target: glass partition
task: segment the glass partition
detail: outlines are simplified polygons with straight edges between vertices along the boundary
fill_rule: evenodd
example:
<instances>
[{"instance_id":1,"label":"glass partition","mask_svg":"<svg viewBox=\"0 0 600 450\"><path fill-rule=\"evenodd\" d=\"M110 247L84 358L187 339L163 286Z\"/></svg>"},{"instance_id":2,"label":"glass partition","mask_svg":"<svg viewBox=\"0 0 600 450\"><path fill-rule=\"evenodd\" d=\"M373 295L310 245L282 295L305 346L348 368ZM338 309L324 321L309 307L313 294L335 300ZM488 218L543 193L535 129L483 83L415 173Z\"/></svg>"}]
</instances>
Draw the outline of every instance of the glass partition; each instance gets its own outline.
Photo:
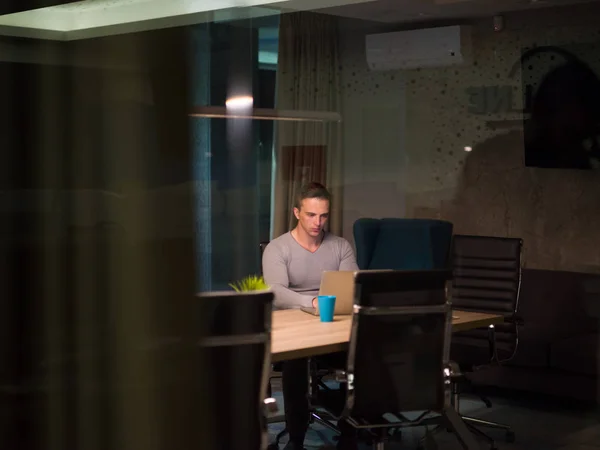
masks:
<instances>
[{"instance_id":1,"label":"glass partition","mask_svg":"<svg viewBox=\"0 0 600 450\"><path fill-rule=\"evenodd\" d=\"M46 380L54 389L42 400L51 406L20 417L14 412L24 399L11 397L3 426L12 441L28 449L163 448L169 439L176 439L170 448L185 448L209 435L210 419L202 401L188 402L185 395L207 369L189 355L176 359L140 352L202 334L202 318L194 317L190 300L200 291L231 291L231 284L246 276L262 273L260 245L295 228L294 200L302 185L312 180L325 184L333 196L327 230L348 240L358 254L354 225L361 218L431 219L451 222L454 234L522 238L524 243L520 307L533 335L522 334L523 349L514 363L521 371L484 380L496 388L514 388L519 378L521 391L586 400L597 395L597 294L600 290L597 220L600 171L599 2L367 1L285 2L100 1L49 2L0 10L0 91L2 95L0 193L4 266L0 279L5 296L0 313L0 383L14 390ZM166 383L181 389L116 394L126 383ZM411 240L397 250L422 247ZM198 429L194 414L207 418ZM41 426L49 439L37 438Z\"/></svg>"}]
</instances>

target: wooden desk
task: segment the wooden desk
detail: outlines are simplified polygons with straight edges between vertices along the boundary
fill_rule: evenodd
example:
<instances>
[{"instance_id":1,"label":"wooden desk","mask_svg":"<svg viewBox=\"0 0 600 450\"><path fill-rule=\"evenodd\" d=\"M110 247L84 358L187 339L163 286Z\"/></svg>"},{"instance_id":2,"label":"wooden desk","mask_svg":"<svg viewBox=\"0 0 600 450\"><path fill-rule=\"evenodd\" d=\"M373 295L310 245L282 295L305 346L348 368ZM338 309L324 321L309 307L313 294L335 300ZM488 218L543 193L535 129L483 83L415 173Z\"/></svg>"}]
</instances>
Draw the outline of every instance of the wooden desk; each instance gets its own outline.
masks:
<instances>
[{"instance_id":1,"label":"wooden desk","mask_svg":"<svg viewBox=\"0 0 600 450\"><path fill-rule=\"evenodd\" d=\"M272 362L305 357L309 357L346 350L350 335L351 316L336 316L334 322L328 323L321 323L318 317L308 314L296 309L297 310L282 310L273 312L272 337ZM498 315L478 313L455 310L453 314L453 331L462 331L503 323L503 317Z\"/></svg>"}]
</instances>

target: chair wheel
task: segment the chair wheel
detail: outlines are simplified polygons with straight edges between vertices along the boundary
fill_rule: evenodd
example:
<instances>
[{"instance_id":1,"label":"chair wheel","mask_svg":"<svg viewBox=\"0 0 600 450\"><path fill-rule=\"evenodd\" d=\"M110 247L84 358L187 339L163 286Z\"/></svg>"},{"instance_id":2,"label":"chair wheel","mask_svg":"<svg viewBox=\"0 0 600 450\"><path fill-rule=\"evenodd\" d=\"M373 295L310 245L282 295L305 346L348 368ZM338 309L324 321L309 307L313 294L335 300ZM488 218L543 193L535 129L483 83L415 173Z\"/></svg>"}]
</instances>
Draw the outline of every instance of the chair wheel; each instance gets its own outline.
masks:
<instances>
[{"instance_id":1,"label":"chair wheel","mask_svg":"<svg viewBox=\"0 0 600 450\"><path fill-rule=\"evenodd\" d=\"M515 442L515 433L512 431L507 431L506 434L506 442L511 443Z\"/></svg>"}]
</instances>

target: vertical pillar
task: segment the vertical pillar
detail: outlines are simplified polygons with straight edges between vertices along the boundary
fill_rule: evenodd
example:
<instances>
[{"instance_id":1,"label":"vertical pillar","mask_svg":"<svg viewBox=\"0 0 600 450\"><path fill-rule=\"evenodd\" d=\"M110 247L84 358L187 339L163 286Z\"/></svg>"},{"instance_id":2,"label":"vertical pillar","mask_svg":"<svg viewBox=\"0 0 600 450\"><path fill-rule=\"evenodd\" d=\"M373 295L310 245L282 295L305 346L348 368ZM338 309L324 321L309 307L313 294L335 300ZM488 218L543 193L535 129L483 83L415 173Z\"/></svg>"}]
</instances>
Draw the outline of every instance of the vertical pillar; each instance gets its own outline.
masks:
<instances>
[{"instance_id":1,"label":"vertical pillar","mask_svg":"<svg viewBox=\"0 0 600 450\"><path fill-rule=\"evenodd\" d=\"M212 290L212 268L211 183L211 119L205 118L191 118L192 162L192 178L194 186L196 241L196 257L198 270L197 281L198 290L207 291ZM211 104L211 49L210 24L204 23L190 28L191 52L190 58L192 75L191 80L192 105L197 106Z\"/></svg>"},{"instance_id":2,"label":"vertical pillar","mask_svg":"<svg viewBox=\"0 0 600 450\"><path fill-rule=\"evenodd\" d=\"M259 243L258 224L259 220L258 183L258 130L257 121L245 119L213 119L211 128L212 174L217 191L212 193L214 200L217 195L223 206L212 216L214 253L216 259L213 263L213 279L219 288L226 288L228 283L259 271ZM211 105L225 105L227 98L238 96L252 96L256 105L258 65L258 34L249 21L232 24L212 24L211 29L212 44L211 63Z\"/></svg>"}]
</instances>

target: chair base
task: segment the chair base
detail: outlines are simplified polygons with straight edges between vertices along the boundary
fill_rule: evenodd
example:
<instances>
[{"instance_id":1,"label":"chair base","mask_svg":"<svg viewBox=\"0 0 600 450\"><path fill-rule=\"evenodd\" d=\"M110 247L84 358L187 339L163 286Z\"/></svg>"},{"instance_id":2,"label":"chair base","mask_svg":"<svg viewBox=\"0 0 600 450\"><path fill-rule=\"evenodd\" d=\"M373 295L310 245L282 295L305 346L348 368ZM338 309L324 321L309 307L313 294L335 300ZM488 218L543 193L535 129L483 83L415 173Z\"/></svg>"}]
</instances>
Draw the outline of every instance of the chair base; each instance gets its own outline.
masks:
<instances>
[{"instance_id":1,"label":"chair base","mask_svg":"<svg viewBox=\"0 0 600 450\"><path fill-rule=\"evenodd\" d=\"M506 442L511 443L515 441L515 434L509 425L503 424L496 422L488 421L472 417L461 415L459 411L460 407L460 401L461 393L459 389L459 382L454 382L452 386L452 400L451 402L454 408L460 416L467 427L472 433L489 443L492 449L497 449L494 439L477 427L488 427L488 428L504 430L506 433ZM491 400L485 396L476 393L487 408L491 408L492 404ZM470 384L469 379L463 376L456 378L461 380L464 383Z\"/></svg>"},{"instance_id":2,"label":"chair base","mask_svg":"<svg viewBox=\"0 0 600 450\"><path fill-rule=\"evenodd\" d=\"M479 445L473 434L478 435L478 433L473 431L474 426L469 423L453 408L449 408L442 413L442 424L439 419L432 423L432 422L423 423L424 426L428 423L437 425L433 430L430 435L426 435L421 438L417 447L419 449L424 449L427 438L435 435L444 430L455 434L462 447L466 450L470 450L479 449ZM492 448L495 449L495 445L492 440Z\"/></svg>"},{"instance_id":3,"label":"chair base","mask_svg":"<svg viewBox=\"0 0 600 450\"><path fill-rule=\"evenodd\" d=\"M325 415L318 411L311 411L310 416L309 424L313 423L317 423L339 434L339 429L334 425L331 422ZM267 450L276 450L279 448L279 444L282 438L288 433L287 428L285 428L276 435L275 441L267 446ZM285 422L285 416L278 416L270 419L267 423L276 423Z\"/></svg>"},{"instance_id":4,"label":"chair base","mask_svg":"<svg viewBox=\"0 0 600 450\"><path fill-rule=\"evenodd\" d=\"M456 435L463 448L467 450L479 449L479 446L463 420L459 413L453 409L450 408L443 412L448 426Z\"/></svg>"},{"instance_id":5,"label":"chair base","mask_svg":"<svg viewBox=\"0 0 600 450\"><path fill-rule=\"evenodd\" d=\"M496 422L484 420L472 417L462 416L463 420L467 425L475 434L479 435L489 441L493 448L495 445L493 439L477 427L485 427L494 429L505 430L505 438L506 442L510 443L514 442L516 437L514 432L510 426L508 425Z\"/></svg>"},{"instance_id":6,"label":"chair base","mask_svg":"<svg viewBox=\"0 0 600 450\"><path fill-rule=\"evenodd\" d=\"M479 450L480 448L477 442L467 424L457 412L455 409L450 407L441 412L441 416L426 420L419 424L422 426L436 425L431 434L426 434L419 442L417 448L420 449L424 449L426 440L431 436L436 434L443 430L454 433L462 447L466 450Z\"/></svg>"},{"instance_id":7,"label":"chair base","mask_svg":"<svg viewBox=\"0 0 600 450\"><path fill-rule=\"evenodd\" d=\"M479 426L503 430L506 432L505 439L507 443L511 443L515 441L515 434L509 425L484 420L467 416L459 416L470 433L487 442L490 446L490 450L497 450L497 446L495 440L489 435L480 429ZM438 425L432 432L432 436L444 430L451 432L454 431L443 425ZM424 436L419 443L419 448L424 448L424 443L427 436Z\"/></svg>"},{"instance_id":8,"label":"chair base","mask_svg":"<svg viewBox=\"0 0 600 450\"><path fill-rule=\"evenodd\" d=\"M329 419L325 417L325 415L318 411L311 412L310 424L315 422L339 434L340 432L337 426L332 423L333 418Z\"/></svg>"}]
</instances>

